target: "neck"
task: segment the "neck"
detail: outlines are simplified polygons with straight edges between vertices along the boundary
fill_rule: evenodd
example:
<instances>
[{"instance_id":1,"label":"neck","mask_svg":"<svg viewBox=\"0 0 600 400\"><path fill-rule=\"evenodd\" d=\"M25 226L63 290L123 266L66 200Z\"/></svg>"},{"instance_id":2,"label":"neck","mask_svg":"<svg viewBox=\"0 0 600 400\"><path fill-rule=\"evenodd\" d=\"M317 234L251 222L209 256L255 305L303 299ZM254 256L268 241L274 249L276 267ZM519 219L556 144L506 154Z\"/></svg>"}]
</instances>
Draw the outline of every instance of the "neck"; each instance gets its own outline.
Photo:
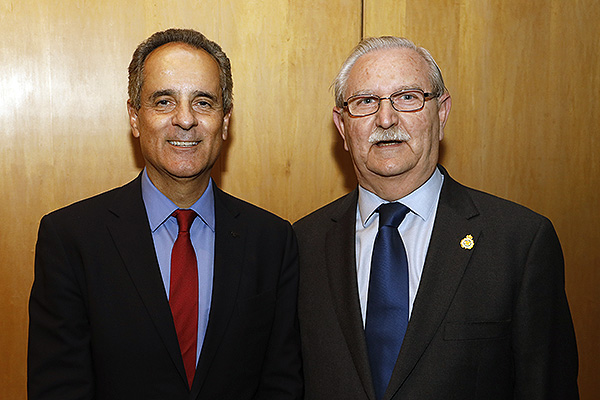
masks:
<instances>
[{"instance_id":1,"label":"neck","mask_svg":"<svg viewBox=\"0 0 600 400\"><path fill-rule=\"evenodd\" d=\"M364 179L358 179L360 185L365 189L375 194L379 197L390 202L398 200L408 195L416 190L424 184L433 174L435 170L435 166L434 169L425 173L417 175L405 175L405 174L387 177L379 176L373 177L368 180Z\"/></svg>"},{"instance_id":2,"label":"neck","mask_svg":"<svg viewBox=\"0 0 600 400\"><path fill-rule=\"evenodd\" d=\"M210 175L200 176L192 178L182 178L162 179L159 177L153 177L150 171L148 171L148 176L157 189L173 202L178 208L187 209L197 202L203 194L207 188L210 180Z\"/></svg>"}]
</instances>

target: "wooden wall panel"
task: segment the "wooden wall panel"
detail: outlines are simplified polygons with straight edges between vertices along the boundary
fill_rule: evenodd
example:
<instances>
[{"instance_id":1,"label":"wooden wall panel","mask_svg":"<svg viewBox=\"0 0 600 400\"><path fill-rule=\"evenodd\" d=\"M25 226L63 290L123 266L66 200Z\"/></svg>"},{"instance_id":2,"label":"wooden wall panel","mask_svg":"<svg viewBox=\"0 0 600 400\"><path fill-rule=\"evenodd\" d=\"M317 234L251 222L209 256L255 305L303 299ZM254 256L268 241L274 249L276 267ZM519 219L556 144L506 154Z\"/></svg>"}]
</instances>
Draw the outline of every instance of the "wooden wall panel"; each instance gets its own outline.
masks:
<instances>
[{"instance_id":1,"label":"wooden wall panel","mask_svg":"<svg viewBox=\"0 0 600 400\"><path fill-rule=\"evenodd\" d=\"M595 398L600 391L600 383L597 378L600 355L598 332L600 327L600 247L596 244L600 231L600 192L597 187L600 177L600 140L598 134L600 112L594 97L600 91L600 4L593 0L566 2L561 0L505 1L501 2L473 0L451 1L365 0L364 36L389 34L405 36L429 49L439 63L453 98L453 105L446 131L442 161L453 176L464 183L521 203L549 217L553 222L561 239L566 261L566 283L576 330L580 355L580 387L582 400Z\"/></svg>"},{"instance_id":2,"label":"wooden wall panel","mask_svg":"<svg viewBox=\"0 0 600 400\"><path fill-rule=\"evenodd\" d=\"M245 3L232 14L231 28L222 40L231 51L234 75L241 77L234 81L234 113L232 119L232 134L226 156L222 160L220 182L223 187L236 195L270 210L293 221L346 191L343 168L350 166L348 162L338 165L334 156L335 152L343 150L331 119L333 96L329 87L342 61L360 37L360 1L313 1L307 2L273 2L273 7L258 7L252 2ZM354 38L341 43L333 38L337 36ZM250 25L243 23L250 15L256 22Z\"/></svg>"},{"instance_id":3,"label":"wooden wall panel","mask_svg":"<svg viewBox=\"0 0 600 400\"><path fill-rule=\"evenodd\" d=\"M126 29L128 22L126 16L114 12L109 3L102 9L87 2L70 3L40 2L3 2L0 6L0 24L5 28L0 53L0 140L0 190L2 194L0 216L0 345L0 399L25 399L25 367L27 324L27 300L33 274L33 252L39 218L50 210L122 183L136 174L136 170L124 106L125 92L126 78L124 71L128 56L137 38L127 38Z\"/></svg>"},{"instance_id":4,"label":"wooden wall panel","mask_svg":"<svg viewBox=\"0 0 600 400\"><path fill-rule=\"evenodd\" d=\"M216 170L216 180L226 190L292 220L341 195L355 184L352 168L331 121L333 98L329 88L339 66L362 35L398 34L408 36L431 50L440 64L455 101L446 133L443 161L454 176L465 183L520 202L551 217L563 242L567 264L567 285L580 345L582 399L600 391L594 375L600 353L596 332L600 329L600 302L598 297L600 253L592 240L598 236L600 198L592 185L600 179L599 145L596 133L599 113L592 96L600 91L598 7L594 0L583 0L572 4L558 0L509 1L449 0L309 0L302 2L235 0L214 2L150 0L102 1L68 0L58 3L47 0L0 1L0 22L5 29L0 47L0 193L0 315L0 398L25 399L26 305L33 274L33 252L38 222L44 213L131 180L143 166L135 140L131 138L125 106L128 63L135 46L152 32L174 26L196 28L221 44L232 60L235 98L230 142Z\"/></svg>"},{"instance_id":5,"label":"wooden wall panel","mask_svg":"<svg viewBox=\"0 0 600 400\"><path fill-rule=\"evenodd\" d=\"M294 220L343 193L347 187L342 169L349 166L347 160L338 165L336 155L342 151L330 117L333 97L328 88L341 62L360 37L361 4L359 0L309 0L302 2L235 0L214 2L150 0L101 1L68 0L62 1L0 1L0 22L5 29L0 47L0 191L3 195L0 206L0 399L24 399L26 374L27 301L33 276L33 254L39 220L45 213L77 200L125 183L136 176L143 164L135 141L130 134L126 109L127 65L137 44L155 31L177 26L195 28L220 44L232 60L235 98L230 143L215 172L216 179L225 190Z\"/></svg>"}]
</instances>

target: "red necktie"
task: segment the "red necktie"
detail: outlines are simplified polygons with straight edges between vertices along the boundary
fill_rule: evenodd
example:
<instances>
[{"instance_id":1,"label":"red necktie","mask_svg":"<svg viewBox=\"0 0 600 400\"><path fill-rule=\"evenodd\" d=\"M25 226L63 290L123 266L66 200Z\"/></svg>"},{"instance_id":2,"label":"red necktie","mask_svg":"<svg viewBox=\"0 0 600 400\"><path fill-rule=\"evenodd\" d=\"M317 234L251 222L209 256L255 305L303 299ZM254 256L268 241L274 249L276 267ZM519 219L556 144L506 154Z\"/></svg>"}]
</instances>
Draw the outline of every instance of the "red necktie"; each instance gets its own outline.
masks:
<instances>
[{"instance_id":1,"label":"red necktie","mask_svg":"<svg viewBox=\"0 0 600 400\"><path fill-rule=\"evenodd\" d=\"M173 214L177 220L179 228L178 236L174 244L171 257L171 269L169 302L173 317L183 360L190 388L191 388L196 368L197 332L198 320L198 284L197 261L190 237L190 228L196 216L194 210L186 210L178 209Z\"/></svg>"}]
</instances>

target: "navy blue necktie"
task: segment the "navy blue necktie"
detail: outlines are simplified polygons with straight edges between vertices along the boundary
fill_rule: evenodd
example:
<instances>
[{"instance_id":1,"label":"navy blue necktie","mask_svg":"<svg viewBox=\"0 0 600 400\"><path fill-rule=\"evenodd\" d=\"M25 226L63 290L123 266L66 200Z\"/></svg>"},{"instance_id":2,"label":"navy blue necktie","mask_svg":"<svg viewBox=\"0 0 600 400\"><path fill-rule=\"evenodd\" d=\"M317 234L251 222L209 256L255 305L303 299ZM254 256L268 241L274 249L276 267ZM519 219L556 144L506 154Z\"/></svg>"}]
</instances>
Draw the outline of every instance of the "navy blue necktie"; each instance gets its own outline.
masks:
<instances>
[{"instance_id":1,"label":"navy blue necktie","mask_svg":"<svg viewBox=\"0 0 600 400\"><path fill-rule=\"evenodd\" d=\"M379 229L374 243L369 286L365 333L373 382L377 400L382 398L389 383L402 343L408 323L408 264L405 248L397 228L409 211L409 208L399 203L387 203L381 205L377 210L379 214Z\"/></svg>"}]
</instances>

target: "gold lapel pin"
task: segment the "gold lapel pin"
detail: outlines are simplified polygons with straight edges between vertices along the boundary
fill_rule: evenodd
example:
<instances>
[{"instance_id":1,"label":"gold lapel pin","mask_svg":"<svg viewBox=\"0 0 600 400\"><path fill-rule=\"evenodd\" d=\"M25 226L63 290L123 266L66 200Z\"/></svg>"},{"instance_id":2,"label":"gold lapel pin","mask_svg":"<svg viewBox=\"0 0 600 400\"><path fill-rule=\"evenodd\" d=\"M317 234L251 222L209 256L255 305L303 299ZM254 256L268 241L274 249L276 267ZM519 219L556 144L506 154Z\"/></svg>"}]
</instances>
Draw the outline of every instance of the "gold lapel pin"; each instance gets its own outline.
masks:
<instances>
[{"instance_id":1,"label":"gold lapel pin","mask_svg":"<svg viewBox=\"0 0 600 400\"><path fill-rule=\"evenodd\" d=\"M474 242L473 237L472 235L467 235L466 237L461 240L460 244L463 249L471 250L474 246Z\"/></svg>"}]
</instances>

